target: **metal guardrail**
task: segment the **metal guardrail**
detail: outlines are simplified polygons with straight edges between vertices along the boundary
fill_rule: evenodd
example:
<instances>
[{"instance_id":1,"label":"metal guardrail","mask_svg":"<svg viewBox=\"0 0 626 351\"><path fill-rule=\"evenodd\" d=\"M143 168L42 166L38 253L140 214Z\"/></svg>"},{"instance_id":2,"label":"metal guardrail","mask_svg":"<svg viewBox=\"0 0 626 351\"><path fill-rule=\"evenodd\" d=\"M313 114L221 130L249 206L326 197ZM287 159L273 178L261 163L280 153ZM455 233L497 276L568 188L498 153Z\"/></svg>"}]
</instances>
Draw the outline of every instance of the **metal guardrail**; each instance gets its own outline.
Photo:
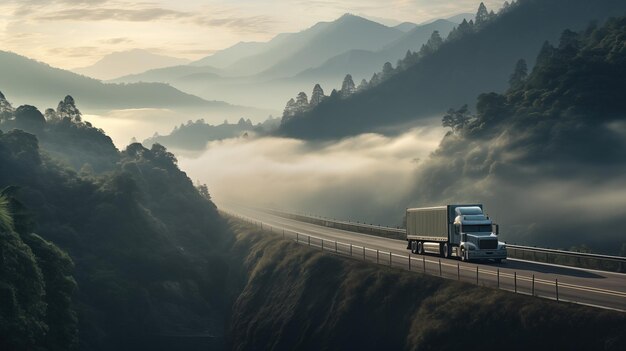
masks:
<instances>
[{"instance_id":1,"label":"metal guardrail","mask_svg":"<svg viewBox=\"0 0 626 351\"><path fill-rule=\"evenodd\" d=\"M608 295L626 298L626 292L622 292L602 289L561 282L556 278L551 280L536 278L534 274L520 274L516 271L510 271L483 265L468 265L431 256L421 255L401 255L391 252L343 242L274 227L268 224L238 214L222 211L223 213L261 229L277 235L282 235L282 239L291 240L299 244L319 249L323 252L370 263L439 277L515 293L553 300L578 304L626 312L624 309L583 302L578 294L582 291L595 295Z\"/></svg>"},{"instance_id":2,"label":"metal guardrail","mask_svg":"<svg viewBox=\"0 0 626 351\"><path fill-rule=\"evenodd\" d=\"M594 269L622 273L626 272L626 257L569 251L563 250L507 244L509 258L514 258L576 267ZM306 214L291 213L279 210L269 209L262 209L260 210L284 217L314 224L366 234L401 240L406 240L406 230L402 228L395 228L369 224L349 221L344 221Z\"/></svg>"},{"instance_id":3,"label":"metal guardrail","mask_svg":"<svg viewBox=\"0 0 626 351\"><path fill-rule=\"evenodd\" d=\"M626 257L589 253L570 251L544 248L507 244L507 248L512 248L522 250L534 252L549 253L571 256L582 258L591 258L596 259L609 260L626 263Z\"/></svg>"}]
</instances>

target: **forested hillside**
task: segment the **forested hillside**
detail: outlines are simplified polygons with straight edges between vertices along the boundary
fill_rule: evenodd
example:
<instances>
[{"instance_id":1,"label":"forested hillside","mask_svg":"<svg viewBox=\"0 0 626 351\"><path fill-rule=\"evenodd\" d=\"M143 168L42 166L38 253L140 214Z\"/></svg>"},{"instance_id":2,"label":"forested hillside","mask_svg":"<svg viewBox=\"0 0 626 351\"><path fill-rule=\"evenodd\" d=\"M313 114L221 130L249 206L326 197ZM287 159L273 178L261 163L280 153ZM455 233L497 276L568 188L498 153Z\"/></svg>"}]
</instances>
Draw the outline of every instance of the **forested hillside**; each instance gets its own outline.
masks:
<instances>
[{"instance_id":1,"label":"forested hillside","mask_svg":"<svg viewBox=\"0 0 626 351\"><path fill-rule=\"evenodd\" d=\"M613 229L622 221L622 216L611 208L621 208L624 198L611 189L623 189L626 163L626 102L622 97L626 87L626 17L609 20L606 26L592 26L579 33L565 31L556 46L545 43L540 52L534 70L527 76L522 61L511 77L512 88L503 94L489 93L480 95L476 103L476 114L470 113L466 106L451 109L443 118L443 123L450 131L433 154L419 169L414 191L410 195L409 202L456 201L474 198L480 193L482 200L491 203L495 217L517 225L509 227L507 240L524 241L537 245L574 244L586 243L605 252L618 253L624 241L622 233Z\"/></svg>"},{"instance_id":2,"label":"forested hillside","mask_svg":"<svg viewBox=\"0 0 626 351\"><path fill-rule=\"evenodd\" d=\"M73 100L68 96L56 110L48 110L45 117L33 106L21 106L14 110L4 99L2 105L0 128L0 188L10 186L12 190L8 195L20 207L10 206L9 213L15 217L15 229L2 228L4 257L16 257L11 263L3 263L0 279L4 284L2 294L0 325L3 335L15 335L13 339L3 340L7 350L59 349L68 350L77 346L82 350L137 349L138 345L149 347L163 336L197 334L223 339L224 324L230 312L228 284L229 264L223 252L233 242L205 187L196 188L184 172L178 169L175 157L159 144L149 149L133 143L121 152L117 151L107 136L81 119ZM67 252L69 256L44 240L49 240ZM71 274L79 286L75 291ZM62 163L54 157L64 157Z\"/></svg>"},{"instance_id":3,"label":"forested hillside","mask_svg":"<svg viewBox=\"0 0 626 351\"><path fill-rule=\"evenodd\" d=\"M170 134L166 135L156 135L141 142L148 147L156 143L172 148L180 150L195 150L200 151L205 149L208 142L213 141L241 137L245 138L251 136L268 134L277 129L280 122L279 118L272 118L271 117L263 122L255 125L249 120L240 119L237 123L230 124L226 121L219 125L212 125L207 123L201 119L194 122L190 121L186 124L182 124L174 128Z\"/></svg>"},{"instance_id":4,"label":"forested hillside","mask_svg":"<svg viewBox=\"0 0 626 351\"><path fill-rule=\"evenodd\" d=\"M0 187L10 186L0 197L0 247L3 261L0 270L0 328L3 350L138 350L256 349L403 348L422 350L459 348L480 329L498 335L491 345L519 350L544 346L572 349L619 350L625 341L623 331L626 321L622 314L525 297L331 257L236 222L227 223L218 213L205 186L195 187L176 164L176 158L158 143L148 149L135 142L119 153L102 132L82 121L74 100L69 96L43 115L31 106L12 107L5 99L0 100ZM623 34L610 35L625 23L616 21L603 36L593 30L586 36L607 44L621 39ZM479 124L473 122L463 126L453 125L458 136L479 132ZM37 139L44 140L69 162L65 165L56 160ZM89 134L101 134L88 149L85 145ZM82 148L86 153L62 154L65 149ZM563 340L552 336L567 332L577 336ZM452 322L465 319L470 314L475 317L460 325ZM524 85L538 80L531 75Z\"/></svg>"},{"instance_id":5,"label":"forested hillside","mask_svg":"<svg viewBox=\"0 0 626 351\"><path fill-rule=\"evenodd\" d=\"M463 22L437 50L420 58L394 75L390 75L382 82L369 82L370 88L342 98L330 98L311 109L307 109L290 118L284 119L281 128L281 135L309 139L323 139L336 138L372 131L393 131L393 126L420 123L419 120L444 112L450 106L462 105L474 100L479 93L493 91L502 92L507 88L510 73L519 59L525 59L529 67L534 66L534 59L546 40L554 43L565 29L576 31L585 28L591 21L604 21L607 17L626 14L626 3L618 0L605 0L594 2L582 0L521 0L502 11L495 17L487 16L485 21L477 19L476 23Z\"/></svg>"}]
</instances>

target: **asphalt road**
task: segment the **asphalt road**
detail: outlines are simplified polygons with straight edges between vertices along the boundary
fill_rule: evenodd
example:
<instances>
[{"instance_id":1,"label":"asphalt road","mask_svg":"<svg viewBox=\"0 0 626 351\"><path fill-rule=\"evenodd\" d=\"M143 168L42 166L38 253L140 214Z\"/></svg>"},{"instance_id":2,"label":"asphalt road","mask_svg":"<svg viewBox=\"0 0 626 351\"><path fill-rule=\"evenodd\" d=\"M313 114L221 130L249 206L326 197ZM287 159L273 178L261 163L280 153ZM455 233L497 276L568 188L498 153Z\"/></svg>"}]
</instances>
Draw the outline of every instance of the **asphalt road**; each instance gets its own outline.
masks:
<instances>
[{"instance_id":1,"label":"asphalt road","mask_svg":"<svg viewBox=\"0 0 626 351\"><path fill-rule=\"evenodd\" d=\"M238 207L220 207L225 212L242 217L278 234L307 245L342 255L418 272L424 272L428 274L482 285L555 300L558 292L559 301L572 302L626 312L626 274L600 271L513 259L509 259L499 264L488 262L462 262L455 258L445 259L433 254L417 255L406 249L406 241L385 238L320 226L281 217L253 209Z\"/></svg>"}]
</instances>

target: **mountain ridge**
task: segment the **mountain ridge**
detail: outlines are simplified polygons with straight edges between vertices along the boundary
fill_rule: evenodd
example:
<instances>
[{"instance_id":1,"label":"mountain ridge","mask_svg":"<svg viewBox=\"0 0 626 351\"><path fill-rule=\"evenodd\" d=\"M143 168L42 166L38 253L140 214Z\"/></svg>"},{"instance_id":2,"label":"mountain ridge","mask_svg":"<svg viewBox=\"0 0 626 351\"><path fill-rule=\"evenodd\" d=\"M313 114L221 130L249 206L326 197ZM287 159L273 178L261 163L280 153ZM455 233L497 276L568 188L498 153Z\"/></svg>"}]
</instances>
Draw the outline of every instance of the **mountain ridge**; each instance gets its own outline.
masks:
<instances>
[{"instance_id":1,"label":"mountain ridge","mask_svg":"<svg viewBox=\"0 0 626 351\"><path fill-rule=\"evenodd\" d=\"M129 50L113 52L104 56L99 60L90 66L75 68L70 71L101 80L108 80L132 74L140 73L148 69L153 69L186 64L190 63L190 60L151 53L150 51L141 49L133 49Z\"/></svg>"},{"instance_id":2,"label":"mountain ridge","mask_svg":"<svg viewBox=\"0 0 626 351\"><path fill-rule=\"evenodd\" d=\"M419 123L420 119L442 113L451 106L461 105L473 100L478 94L487 91L503 91L517 60L524 58L532 68L537 53L545 41L555 42L564 29L581 30L593 20L604 20L616 13L626 13L626 3L615 0L608 0L592 5L582 0L553 0L549 1L527 0L516 4L488 23L479 31L445 43L435 52L424 57L404 71L393 76L372 88L356 94L347 99L329 100L314 109L282 123L281 128L282 135L299 138L339 138L365 132L382 131L383 126L388 133L392 124ZM565 5L570 10L565 15L561 10Z\"/></svg>"},{"instance_id":3,"label":"mountain ridge","mask_svg":"<svg viewBox=\"0 0 626 351\"><path fill-rule=\"evenodd\" d=\"M210 101L181 91L167 84L155 83L107 84L95 79L57 68L15 53L0 50L0 86L2 90L12 101L37 103L43 106L55 106L58 102L59 94L71 95L80 100L84 108L89 110L102 110L151 107L156 108L168 108L199 112L219 112L238 117L244 113L259 113L259 110L230 104L222 101ZM36 85L38 89L31 89Z\"/></svg>"}]
</instances>

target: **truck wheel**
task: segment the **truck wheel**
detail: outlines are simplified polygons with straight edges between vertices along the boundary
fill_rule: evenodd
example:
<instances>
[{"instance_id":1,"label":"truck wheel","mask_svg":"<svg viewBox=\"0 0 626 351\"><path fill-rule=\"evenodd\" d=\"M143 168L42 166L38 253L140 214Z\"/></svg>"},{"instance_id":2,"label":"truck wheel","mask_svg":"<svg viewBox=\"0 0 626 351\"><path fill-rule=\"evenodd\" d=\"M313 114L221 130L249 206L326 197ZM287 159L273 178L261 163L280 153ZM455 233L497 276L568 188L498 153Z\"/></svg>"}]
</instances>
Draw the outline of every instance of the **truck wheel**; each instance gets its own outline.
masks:
<instances>
[{"instance_id":1,"label":"truck wheel","mask_svg":"<svg viewBox=\"0 0 626 351\"><path fill-rule=\"evenodd\" d=\"M418 242L417 244L418 254L423 255L424 253L424 246L422 242Z\"/></svg>"},{"instance_id":2,"label":"truck wheel","mask_svg":"<svg viewBox=\"0 0 626 351\"><path fill-rule=\"evenodd\" d=\"M468 261L468 260L466 256L466 251L464 247L461 247L461 261L465 262Z\"/></svg>"},{"instance_id":3,"label":"truck wheel","mask_svg":"<svg viewBox=\"0 0 626 351\"><path fill-rule=\"evenodd\" d=\"M414 254L416 254L418 250L417 251L417 246L418 246L416 241L412 241L411 244L411 252Z\"/></svg>"},{"instance_id":4,"label":"truck wheel","mask_svg":"<svg viewBox=\"0 0 626 351\"><path fill-rule=\"evenodd\" d=\"M444 243L442 247L442 249L443 257L447 259L448 258L450 257L450 248L448 244L449 243Z\"/></svg>"}]
</instances>

